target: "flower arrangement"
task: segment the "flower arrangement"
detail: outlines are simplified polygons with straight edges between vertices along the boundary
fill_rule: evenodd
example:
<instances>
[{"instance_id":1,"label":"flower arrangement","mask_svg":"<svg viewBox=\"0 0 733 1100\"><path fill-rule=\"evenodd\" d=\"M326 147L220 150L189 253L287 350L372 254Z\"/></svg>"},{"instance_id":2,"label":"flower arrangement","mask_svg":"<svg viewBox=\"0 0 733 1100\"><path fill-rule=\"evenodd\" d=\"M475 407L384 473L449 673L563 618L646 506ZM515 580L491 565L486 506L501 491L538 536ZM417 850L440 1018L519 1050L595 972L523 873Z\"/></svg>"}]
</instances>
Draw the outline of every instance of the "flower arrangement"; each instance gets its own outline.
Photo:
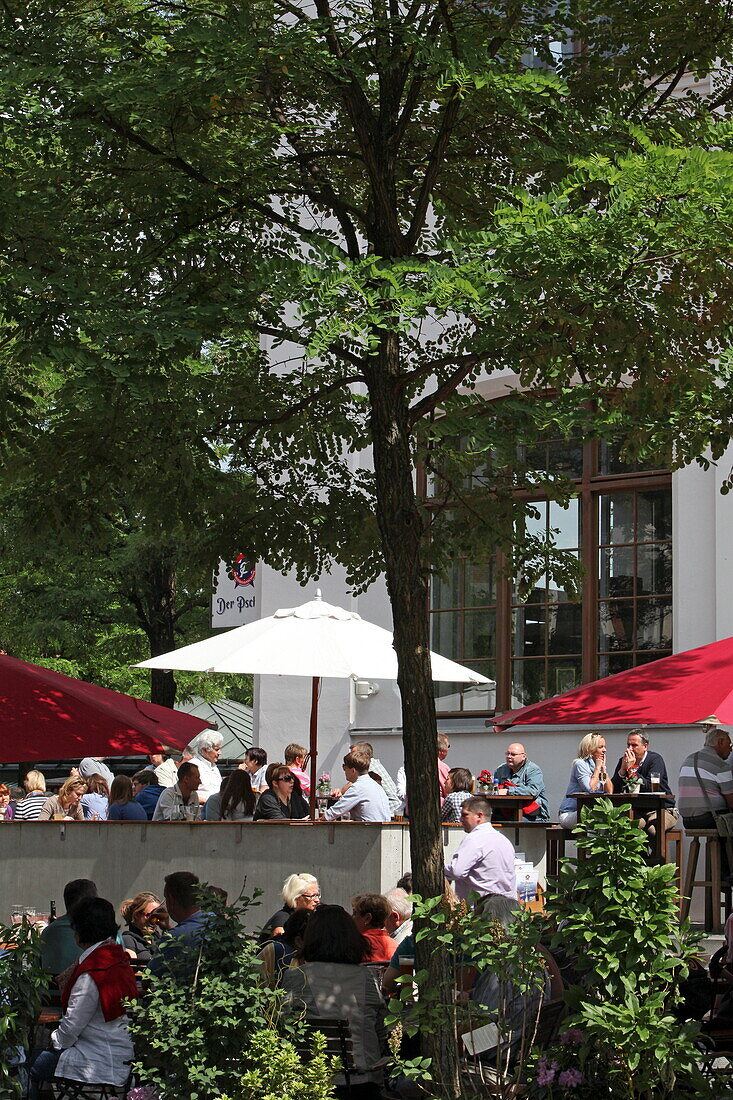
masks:
<instances>
[{"instance_id":1,"label":"flower arrangement","mask_svg":"<svg viewBox=\"0 0 733 1100\"><path fill-rule=\"evenodd\" d=\"M560 1035L559 1044L548 1053L542 1053L535 1066L536 1074L535 1082L540 1091L540 1095L550 1097L570 1096L577 1095L577 1090L584 1080L584 1075L577 1065L578 1057L577 1047L583 1043L583 1033L581 1029L573 1028Z\"/></svg>"},{"instance_id":2,"label":"flower arrangement","mask_svg":"<svg viewBox=\"0 0 733 1100\"><path fill-rule=\"evenodd\" d=\"M492 773L487 769L483 769L476 778L476 788L479 793L489 793L494 785L494 781Z\"/></svg>"},{"instance_id":3,"label":"flower arrangement","mask_svg":"<svg viewBox=\"0 0 733 1100\"><path fill-rule=\"evenodd\" d=\"M636 768L628 770L625 780L625 786L628 791L632 793L638 793L642 785L642 780L638 773Z\"/></svg>"},{"instance_id":4,"label":"flower arrangement","mask_svg":"<svg viewBox=\"0 0 733 1100\"><path fill-rule=\"evenodd\" d=\"M326 796L330 793L331 787L331 777L329 773L324 773L318 777L316 787L316 793L320 796Z\"/></svg>"}]
</instances>

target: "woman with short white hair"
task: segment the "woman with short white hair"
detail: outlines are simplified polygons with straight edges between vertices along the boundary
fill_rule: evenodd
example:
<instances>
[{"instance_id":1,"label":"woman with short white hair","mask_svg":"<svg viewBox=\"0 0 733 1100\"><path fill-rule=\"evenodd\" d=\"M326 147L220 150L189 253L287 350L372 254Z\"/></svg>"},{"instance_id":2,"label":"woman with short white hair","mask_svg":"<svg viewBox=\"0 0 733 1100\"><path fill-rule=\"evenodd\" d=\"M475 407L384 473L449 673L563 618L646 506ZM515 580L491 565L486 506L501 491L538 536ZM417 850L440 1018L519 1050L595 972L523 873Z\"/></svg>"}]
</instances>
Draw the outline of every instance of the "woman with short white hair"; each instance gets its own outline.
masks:
<instances>
[{"instance_id":1,"label":"woman with short white hair","mask_svg":"<svg viewBox=\"0 0 733 1100\"><path fill-rule=\"evenodd\" d=\"M260 938L260 943L282 934L285 922L291 913L300 908L316 909L320 902L321 894L317 879L309 873L288 875L283 885L281 896L284 904L264 925Z\"/></svg>"},{"instance_id":2,"label":"woman with short white hair","mask_svg":"<svg viewBox=\"0 0 733 1100\"><path fill-rule=\"evenodd\" d=\"M189 747L193 754L190 762L198 767L201 781L198 791L198 799L201 804L205 803L210 796L219 792L222 784L222 777L217 764L220 755L223 742L223 735L212 730L206 730L201 733L191 742Z\"/></svg>"}]
</instances>

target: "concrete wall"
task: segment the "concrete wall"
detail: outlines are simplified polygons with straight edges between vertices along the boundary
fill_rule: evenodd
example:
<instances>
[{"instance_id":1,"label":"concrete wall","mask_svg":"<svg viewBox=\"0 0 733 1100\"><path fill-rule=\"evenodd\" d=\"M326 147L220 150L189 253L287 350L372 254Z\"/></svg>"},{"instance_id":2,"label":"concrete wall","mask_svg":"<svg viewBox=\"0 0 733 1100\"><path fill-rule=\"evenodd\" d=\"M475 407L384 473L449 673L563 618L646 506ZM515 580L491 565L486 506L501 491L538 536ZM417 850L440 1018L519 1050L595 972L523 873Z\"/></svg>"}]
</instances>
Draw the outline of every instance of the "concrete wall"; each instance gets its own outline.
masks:
<instances>
[{"instance_id":1,"label":"concrete wall","mask_svg":"<svg viewBox=\"0 0 733 1100\"><path fill-rule=\"evenodd\" d=\"M356 823L139 823L11 822L0 827L0 920L9 921L12 904L21 904L47 911L50 899L55 899L58 913L63 911L62 893L64 884L74 878L93 878L101 894L116 905L144 889L162 895L164 875L177 870L192 870L204 881L226 888L232 900L243 888L250 896L256 887L264 891L261 903L252 913L249 927L260 926L280 905L280 891L285 877L294 872L311 872L318 877L324 901L348 906L356 893L389 890L410 866L409 836L407 824L367 825ZM528 859L543 865L544 831L525 830L520 844ZM446 859L450 858L465 834L459 825L442 829ZM514 842L515 829L506 833Z\"/></svg>"}]
</instances>

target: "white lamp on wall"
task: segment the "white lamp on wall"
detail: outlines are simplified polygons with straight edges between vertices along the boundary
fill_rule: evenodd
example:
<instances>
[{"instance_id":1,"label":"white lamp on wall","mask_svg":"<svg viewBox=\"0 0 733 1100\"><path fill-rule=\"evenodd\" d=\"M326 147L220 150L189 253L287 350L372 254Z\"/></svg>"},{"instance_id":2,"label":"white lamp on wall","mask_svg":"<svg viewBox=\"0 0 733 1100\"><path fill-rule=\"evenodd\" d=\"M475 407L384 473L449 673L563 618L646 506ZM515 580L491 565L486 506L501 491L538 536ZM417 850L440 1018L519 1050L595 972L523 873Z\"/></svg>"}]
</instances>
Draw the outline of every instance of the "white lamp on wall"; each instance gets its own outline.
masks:
<instances>
[{"instance_id":1,"label":"white lamp on wall","mask_svg":"<svg viewBox=\"0 0 733 1100\"><path fill-rule=\"evenodd\" d=\"M363 679L354 679L354 692L357 699L367 699L379 693L379 684Z\"/></svg>"}]
</instances>

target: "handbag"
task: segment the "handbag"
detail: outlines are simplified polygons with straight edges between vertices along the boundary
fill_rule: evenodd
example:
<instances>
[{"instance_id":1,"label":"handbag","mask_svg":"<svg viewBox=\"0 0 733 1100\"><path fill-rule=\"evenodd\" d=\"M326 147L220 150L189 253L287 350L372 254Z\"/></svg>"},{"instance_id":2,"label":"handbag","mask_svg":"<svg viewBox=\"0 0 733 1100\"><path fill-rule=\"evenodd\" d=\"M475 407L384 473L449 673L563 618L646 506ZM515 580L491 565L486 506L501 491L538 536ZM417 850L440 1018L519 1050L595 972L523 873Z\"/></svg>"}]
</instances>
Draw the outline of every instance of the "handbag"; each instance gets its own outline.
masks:
<instances>
[{"instance_id":1,"label":"handbag","mask_svg":"<svg viewBox=\"0 0 733 1100\"><path fill-rule=\"evenodd\" d=\"M717 810L713 809L711 801L707 791L702 781L698 767L698 761L699 753L695 753L693 757L693 767L699 784L709 811L715 821L715 825L719 836L725 838L733 838L733 811L729 810Z\"/></svg>"}]
</instances>

